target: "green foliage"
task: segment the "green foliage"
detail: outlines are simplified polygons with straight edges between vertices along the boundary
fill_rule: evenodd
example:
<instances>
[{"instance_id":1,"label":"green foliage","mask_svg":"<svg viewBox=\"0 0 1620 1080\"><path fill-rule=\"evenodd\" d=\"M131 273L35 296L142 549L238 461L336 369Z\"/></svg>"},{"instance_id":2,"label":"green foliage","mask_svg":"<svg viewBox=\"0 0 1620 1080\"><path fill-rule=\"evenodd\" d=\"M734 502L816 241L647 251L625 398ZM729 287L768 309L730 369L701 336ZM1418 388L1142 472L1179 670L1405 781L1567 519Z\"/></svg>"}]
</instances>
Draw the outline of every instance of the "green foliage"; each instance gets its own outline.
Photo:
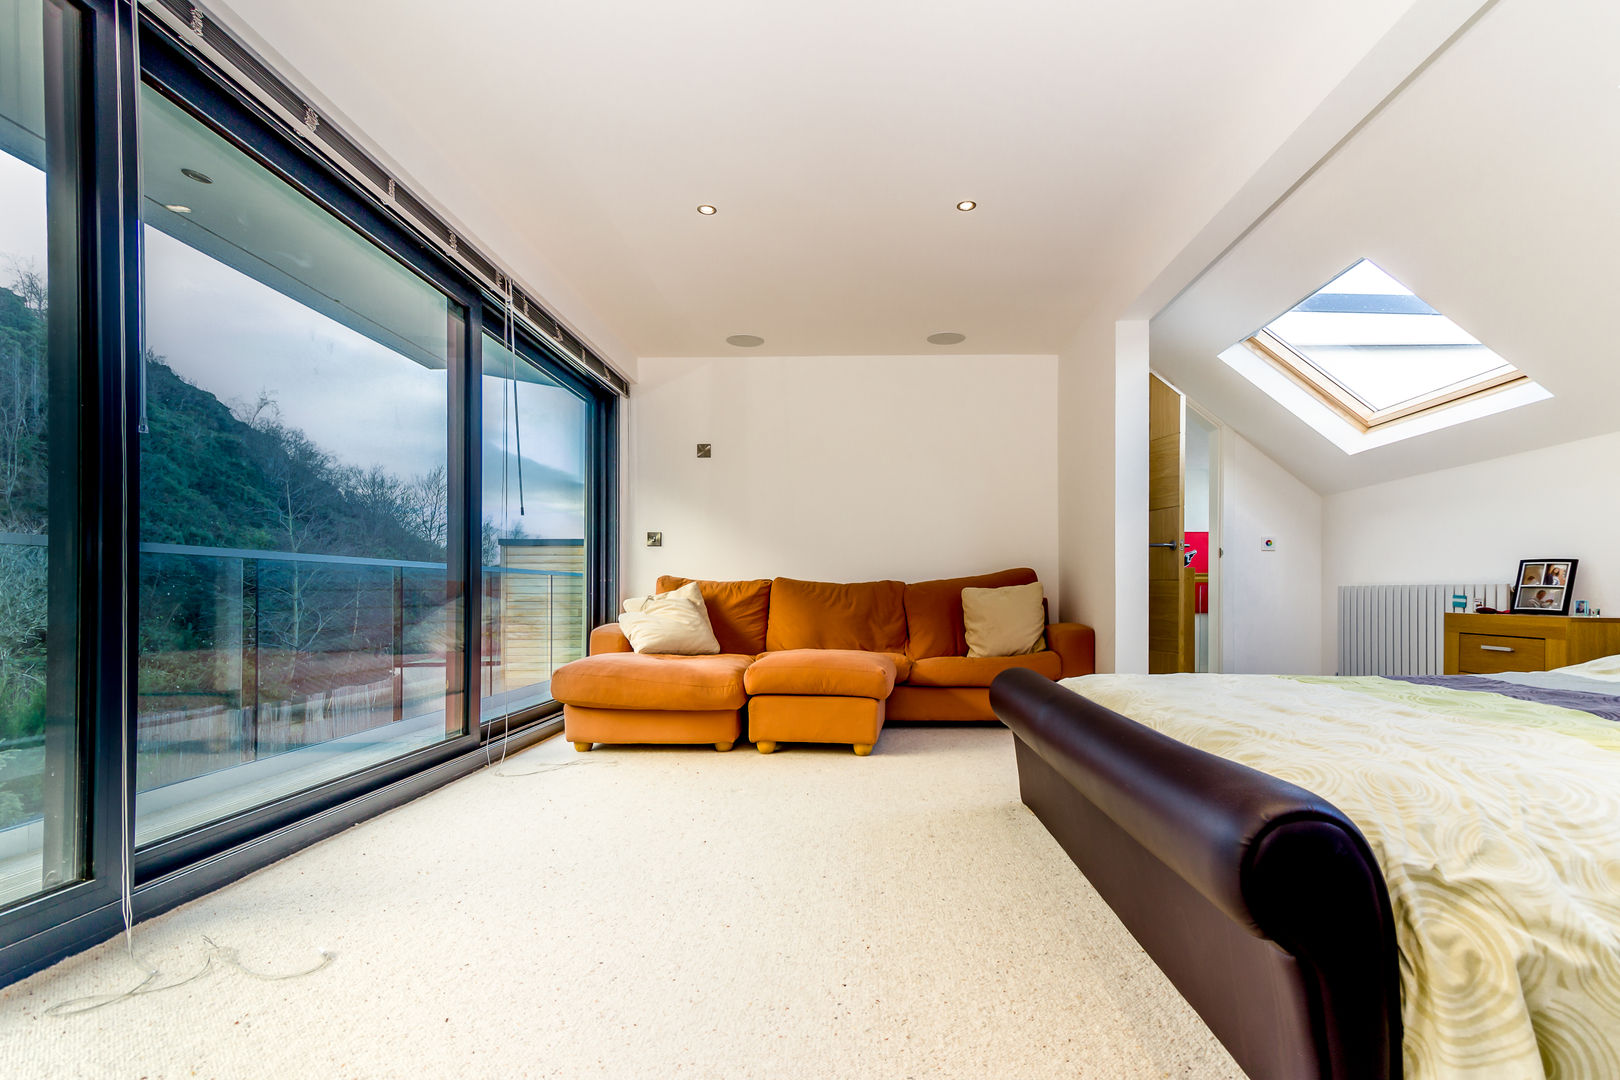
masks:
<instances>
[{"instance_id":1,"label":"green foliage","mask_svg":"<svg viewBox=\"0 0 1620 1080\"><path fill-rule=\"evenodd\" d=\"M18 755L14 751L0 752L0 830L20 823L25 819L38 813L38 796L36 791L33 800L34 806L31 813L25 813L25 794L12 789L15 782L9 775Z\"/></svg>"},{"instance_id":2,"label":"green foliage","mask_svg":"<svg viewBox=\"0 0 1620 1080\"><path fill-rule=\"evenodd\" d=\"M36 673L32 679L0 678L0 732L0 741L8 741L39 736L44 733L46 717L46 692L42 674ZM3 667L8 670L16 665L7 662Z\"/></svg>"},{"instance_id":3,"label":"green foliage","mask_svg":"<svg viewBox=\"0 0 1620 1080\"><path fill-rule=\"evenodd\" d=\"M273 398L264 397L241 416L212 394L188 382L158 357L148 353L145 368L149 432L141 437L139 534L144 543L366 557L387 560L442 562L446 557L447 497L445 470L407 480L379 468L359 469L336 461L303 432L282 424ZM392 626L392 614L376 610L379 596L393 597L388 569L335 569L326 564L260 562L260 584L245 607L241 582L224 577L235 560L144 554L140 573L139 678L141 693L193 695L217 682L210 657L242 632L241 619L255 618L261 646L296 653L343 651L359 656L376 651L377 625ZM0 287L0 532L43 534L48 511L46 290L38 274L19 270L11 288ZM0 742L43 733L46 611L44 546L0 543ZM288 694L302 689L295 669L280 674ZM423 607L443 600L421 589ZM235 593L237 611L221 604ZM0 812L11 792L0 790Z\"/></svg>"},{"instance_id":4,"label":"green foliage","mask_svg":"<svg viewBox=\"0 0 1620 1080\"><path fill-rule=\"evenodd\" d=\"M272 399L262 399L253 416L239 417L210 393L188 383L157 357L148 355L146 370L149 433L141 438L141 534L142 542L335 554L387 559L434 561L444 559L443 539L413 532L410 490L414 485L379 469L363 470L339 465L304 433L279 423Z\"/></svg>"}]
</instances>

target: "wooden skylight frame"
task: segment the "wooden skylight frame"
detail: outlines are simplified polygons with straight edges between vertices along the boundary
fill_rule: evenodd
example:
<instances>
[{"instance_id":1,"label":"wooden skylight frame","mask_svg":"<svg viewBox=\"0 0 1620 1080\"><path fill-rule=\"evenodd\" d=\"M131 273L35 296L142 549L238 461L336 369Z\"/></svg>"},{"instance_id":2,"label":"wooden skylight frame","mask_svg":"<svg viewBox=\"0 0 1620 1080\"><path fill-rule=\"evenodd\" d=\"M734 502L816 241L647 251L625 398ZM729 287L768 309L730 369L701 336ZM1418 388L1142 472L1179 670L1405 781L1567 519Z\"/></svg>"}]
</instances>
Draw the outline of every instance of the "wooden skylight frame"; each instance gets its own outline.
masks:
<instances>
[{"instance_id":1,"label":"wooden skylight frame","mask_svg":"<svg viewBox=\"0 0 1620 1080\"><path fill-rule=\"evenodd\" d=\"M1368 433L1390 424L1453 406L1472 399L1529 383L1529 377L1521 371L1511 367L1443 387L1429 394L1383 409L1373 409L1347 388L1329 376L1269 330L1263 328L1244 341L1246 347L1289 378L1361 433Z\"/></svg>"}]
</instances>

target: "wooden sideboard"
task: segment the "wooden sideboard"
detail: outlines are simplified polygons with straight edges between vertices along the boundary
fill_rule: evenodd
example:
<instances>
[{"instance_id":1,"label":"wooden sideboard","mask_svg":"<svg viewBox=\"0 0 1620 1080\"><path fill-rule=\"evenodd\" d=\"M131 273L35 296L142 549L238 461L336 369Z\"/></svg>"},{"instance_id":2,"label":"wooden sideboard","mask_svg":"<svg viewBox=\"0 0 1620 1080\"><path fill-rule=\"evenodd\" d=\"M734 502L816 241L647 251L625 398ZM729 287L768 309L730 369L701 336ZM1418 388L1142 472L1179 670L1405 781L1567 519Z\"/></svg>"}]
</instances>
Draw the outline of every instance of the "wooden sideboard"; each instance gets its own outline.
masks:
<instances>
[{"instance_id":1,"label":"wooden sideboard","mask_svg":"<svg viewBox=\"0 0 1620 1080\"><path fill-rule=\"evenodd\" d=\"M1601 618L1543 615L1458 613L1445 615L1445 674L1490 674L1512 671L1543 671L1620 653L1620 618Z\"/></svg>"}]
</instances>

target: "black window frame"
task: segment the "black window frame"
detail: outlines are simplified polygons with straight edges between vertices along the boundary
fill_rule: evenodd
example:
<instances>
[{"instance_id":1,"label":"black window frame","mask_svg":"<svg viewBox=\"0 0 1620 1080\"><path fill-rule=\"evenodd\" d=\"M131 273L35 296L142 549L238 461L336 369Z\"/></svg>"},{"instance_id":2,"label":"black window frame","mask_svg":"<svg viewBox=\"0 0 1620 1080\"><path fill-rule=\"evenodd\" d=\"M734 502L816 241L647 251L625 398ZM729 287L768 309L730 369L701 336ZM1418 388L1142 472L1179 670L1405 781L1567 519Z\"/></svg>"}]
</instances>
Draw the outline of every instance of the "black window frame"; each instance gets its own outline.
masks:
<instances>
[{"instance_id":1,"label":"black window frame","mask_svg":"<svg viewBox=\"0 0 1620 1080\"><path fill-rule=\"evenodd\" d=\"M490 741L508 736L511 748L544 738L561 728L556 702L481 723L479 680L481 609L479 541L482 345L484 328L505 325L503 304L435 244L318 152L307 140L191 49L134 0L55 0L81 13L81 347L84 396L79 480L82 490L80 609L81 772L86 823L85 878L0 910L0 987L122 930L125 875L136 921L194 898L339 830L482 767ZM463 312L461 366L450 409L451 471L461 479L449 562L463 600L462 735L202 828L134 849L136 581L138 563L140 398L138 359L142 354L141 199L137 109L142 84L150 85L444 293ZM588 628L612 619L617 608L620 395L519 320L514 331L522 356L590 401L587 494Z\"/></svg>"},{"instance_id":2,"label":"black window frame","mask_svg":"<svg viewBox=\"0 0 1620 1080\"><path fill-rule=\"evenodd\" d=\"M586 632L616 617L618 601L618 437L619 397L577 369L557 348L510 316L501 300L485 293L480 317L487 334L506 344L509 329L515 354L586 401L589 407L586 455ZM553 700L482 721L488 740L561 715L562 705ZM469 399L468 421L474 431L482 431L482 393ZM474 558L469 589L483 598L482 561ZM479 491L469 491L469 519L479 519ZM482 376L482 337L480 333L476 366ZM482 440L476 438L471 452L481 460ZM473 648L481 648L481 634L473 640ZM478 671L483 657L478 654L473 670Z\"/></svg>"},{"instance_id":3,"label":"black window frame","mask_svg":"<svg viewBox=\"0 0 1620 1080\"><path fill-rule=\"evenodd\" d=\"M124 288L133 253L119 224L134 205L134 191L127 185L134 138L132 83L124 77L134 56L130 23L115 0L57 0L79 18L79 256L81 396L79 482L84 493L80 519L79 750L84 871L82 878L7 907L0 915L0 983L59 959L100 936L104 913L118 905L122 878L128 870L124 806L120 661L126 624L120 574L108 566L130 554L120 532L125 444L118 436L124 404L120 352L131 326Z\"/></svg>"},{"instance_id":4,"label":"black window frame","mask_svg":"<svg viewBox=\"0 0 1620 1080\"><path fill-rule=\"evenodd\" d=\"M449 473L459 478L463 499L451 505L452 528L448 575L463 599L463 640L473 624L468 616L476 607L469 585L465 495L477 474L471 470L466 409L473 345L468 340L479 295L455 267L384 212L364 191L328 169L248 98L220 76L193 63L160 28L148 22L142 36L142 83L155 89L214 132L443 293L463 313L461 350L451 358L452 385L449 406ZM330 808L411 773L455 757L478 745L477 725L468 723L466 701L472 669L468 664L466 648L459 671L463 718L462 733L436 744L222 820L142 847L135 852L135 879L137 886ZM129 527L135 532L139 518L138 471L130 468ZM137 646L132 635L127 644L133 658Z\"/></svg>"}]
</instances>

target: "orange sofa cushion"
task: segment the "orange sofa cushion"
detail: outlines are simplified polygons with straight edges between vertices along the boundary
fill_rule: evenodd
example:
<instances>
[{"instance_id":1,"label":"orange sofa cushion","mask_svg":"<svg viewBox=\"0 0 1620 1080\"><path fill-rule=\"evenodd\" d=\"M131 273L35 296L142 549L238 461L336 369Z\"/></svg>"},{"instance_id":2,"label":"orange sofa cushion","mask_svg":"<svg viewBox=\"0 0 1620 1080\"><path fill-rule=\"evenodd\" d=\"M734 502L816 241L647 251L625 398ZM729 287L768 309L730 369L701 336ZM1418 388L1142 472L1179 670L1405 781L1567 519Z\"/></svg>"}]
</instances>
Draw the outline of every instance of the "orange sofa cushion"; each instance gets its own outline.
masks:
<instances>
[{"instance_id":1,"label":"orange sofa cushion","mask_svg":"<svg viewBox=\"0 0 1620 1080\"><path fill-rule=\"evenodd\" d=\"M1017 568L994 573L966 577L919 582L905 585L904 604L909 640L908 655L915 659L944 656L962 657L967 653L961 592L963 588L997 588L1034 583L1039 579L1031 568Z\"/></svg>"},{"instance_id":2,"label":"orange sofa cushion","mask_svg":"<svg viewBox=\"0 0 1620 1080\"><path fill-rule=\"evenodd\" d=\"M909 678L912 667L912 660L902 652L881 652L874 655L880 655L886 658L894 664L896 671L896 683L902 683Z\"/></svg>"},{"instance_id":3,"label":"orange sofa cushion","mask_svg":"<svg viewBox=\"0 0 1620 1080\"><path fill-rule=\"evenodd\" d=\"M749 695L823 695L887 699L895 684L896 668L892 660L882 654L847 650L809 649L765 653L745 673L744 684Z\"/></svg>"},{"instance_id":4,"label":"orange sofa cushion","mask_svg":"<svg viewBox=\"0 0 1620 1080\"><path fill-rule=\"evenodd\" d=\"M673 656L627 653L603 653L571 662L555 670L551 684L552 697L566 705L604 709L638 709L668 711L710 711L742 708L747 699L743 675L754 659L747 655Z\"/></svg>"},{"instance_id":5,"label":"orange sofa cushion","mask_svg":"<svg viewBox=\"0 0 1620 1080\"><path fill-rule=\"evenodd\" d=\"M756 654L767 649L766 632L772 584L768 579L742 581L697 581L707 609L710 621L722 653ZM658 578L655 591L660 594L677 589L694 580L666 575Z\"/></svg>"},{"instance_id":6,"label":"orange sofa cushion","mask_svg":"<svg viewBox=\"0 0 1620 1080\"><path fill-rule=\"evenodd\" d=\"M1058 679L1062 664L1058 654L1050 650L1007 657L983 657L977 658L946 656L925 658L914 661L909 683L913 686L956 687L988 687L993 679L1002 672L1014 668L1028 668L1050 679Z\"/></svg>"},{"instance_id":7,"label":"orange sofa cushion","mask_svg":"<svg viewBox=\"0 0 1620 1080\"><path fill-rule=\"evenodd\" d=\"M863 697L767 695L752 700L748 710L748 737L755 742L765 740L794 743L876 744L884 723L886 702Z\"/></svg>"},{"instance_id":8,"label":"orange sofa cushion","mask_svg":"<svg viewBox=\"0 0 1620 1080\"><path fill-rule=\"evenodd\" d=\"M907 640L903 582L879 581L856 583L827 583L778 578L771 582L770 610L765 649L771 652L802 649L829 649L877 652L904 652Z\"/></svg>"},{"instance_id":9,"label":"orange sofa cushion","mask_svg":"<svg viewBox=\"0 0 1620 1080\"><path fill-rule=\"evenodd\" d=\"M601 709L567 704L564 708L565 740L572 742L611 744L714 744L735 742L742 733L741 713L738 709L672 711L660 710Z\"/></svg>"},{"instance_id":10,"label":"orange sofa cushion","mask_svg":"<svg viewBox=\"0 0 1620 1080\"><path fill-rule=\"evenodd\" d=\"M588 656L604 653L629 653L634 651L627 637L617 622L601 624L592 629L589 636Z\"/></svg>"},{"instance_id":11,"label":"orange sofa cushion","mask_svg":"<svg viewBox=\"0 0 1620 1080\"><path fill-rule=\"evenodd\" d=\"M937 687L898 685L885 704L888 719L900 721L955 722L974 722L993 721L997 719L989 703L989 689L984 687Z\"/></svg>"},{"instance_id":12,"label":"orange sofa cushion","mask_svg":"<svg viewBox=\"0 0 1620 1080\"><path fill-rule=\"evenodd\" d=\"M1063 663L1058 678L1065 678L1095 673L1095 633L1092 627L1073 623L1055 623L1047 625L1046 636L1048 648L1057 653Z\"/></svg>"}]
</instances>

